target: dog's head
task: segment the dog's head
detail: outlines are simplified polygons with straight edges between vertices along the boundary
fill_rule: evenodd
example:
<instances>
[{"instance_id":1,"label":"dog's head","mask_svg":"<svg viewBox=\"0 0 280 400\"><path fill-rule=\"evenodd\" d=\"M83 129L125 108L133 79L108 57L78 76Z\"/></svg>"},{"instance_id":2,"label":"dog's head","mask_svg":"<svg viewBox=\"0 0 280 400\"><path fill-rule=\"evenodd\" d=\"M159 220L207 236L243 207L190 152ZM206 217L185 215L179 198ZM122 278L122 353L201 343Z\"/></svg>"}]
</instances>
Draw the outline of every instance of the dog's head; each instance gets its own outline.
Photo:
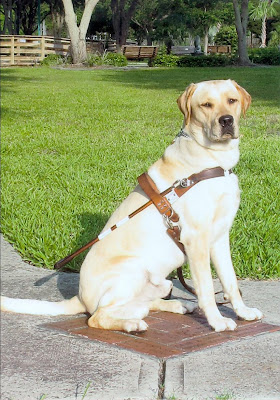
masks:
<instances>
[{"instance_id":1,"label":"dog's head","mask_svg":"<svg viewBox=\"0 0 280 400\"><path fill-rule=\"evenodd\" d=\"M251 96L240 86L234 80L216 80L212 81L206 81L195 84L190 84L182 95L178 98L177 102L180 109L184 115L184 129L200 141L206 139L211 142L224 142L239 138L239 130L238 125L241 112L245 114L251 103Z\"/></svg>"}]
</instances>

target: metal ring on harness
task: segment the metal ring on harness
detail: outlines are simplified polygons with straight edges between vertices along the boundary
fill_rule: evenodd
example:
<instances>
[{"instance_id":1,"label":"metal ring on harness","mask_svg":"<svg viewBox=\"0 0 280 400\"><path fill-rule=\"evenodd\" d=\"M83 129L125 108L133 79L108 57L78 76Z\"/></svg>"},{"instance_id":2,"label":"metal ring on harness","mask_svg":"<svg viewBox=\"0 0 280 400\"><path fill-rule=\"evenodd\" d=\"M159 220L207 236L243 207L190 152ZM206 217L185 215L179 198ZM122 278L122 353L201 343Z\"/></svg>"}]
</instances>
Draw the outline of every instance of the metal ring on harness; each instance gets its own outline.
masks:
<instances>
[{"instance_id":1,"label":"metal ring on harness","mask_svg":"<svg viewBox=\"0 0 280 400\"><path fill-rule=\"evenodd\" d=\"M171 215L169 216L165 214L161 215L163 216L163 219L165 223L168 228L173 229L174 227L174 223L171 219L172 215L173 217L173 213L174 213L172 208L170 209L171 211Z\"/></svg>"}]
</instances>

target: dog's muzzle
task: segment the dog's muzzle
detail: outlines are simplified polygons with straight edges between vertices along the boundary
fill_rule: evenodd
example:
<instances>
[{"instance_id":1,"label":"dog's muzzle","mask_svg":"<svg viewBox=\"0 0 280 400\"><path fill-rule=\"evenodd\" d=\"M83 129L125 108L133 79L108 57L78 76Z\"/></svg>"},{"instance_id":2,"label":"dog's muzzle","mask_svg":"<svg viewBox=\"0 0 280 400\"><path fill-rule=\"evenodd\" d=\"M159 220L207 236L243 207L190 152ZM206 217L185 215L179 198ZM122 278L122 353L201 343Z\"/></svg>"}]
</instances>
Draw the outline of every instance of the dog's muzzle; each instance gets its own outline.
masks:
<instances>
[{"instance_id":1,"label":"dog's muzzle","mask_svg":"<svg viewBox=\"0 0 280 400\"><path fill-rule=\"evenodd\" d=\"M221 127L221 134L222 138L226 139L229 138L233 138L234 136L234 119L232 115L223 115L218 120Z\"/></svg>"}]
</instances>

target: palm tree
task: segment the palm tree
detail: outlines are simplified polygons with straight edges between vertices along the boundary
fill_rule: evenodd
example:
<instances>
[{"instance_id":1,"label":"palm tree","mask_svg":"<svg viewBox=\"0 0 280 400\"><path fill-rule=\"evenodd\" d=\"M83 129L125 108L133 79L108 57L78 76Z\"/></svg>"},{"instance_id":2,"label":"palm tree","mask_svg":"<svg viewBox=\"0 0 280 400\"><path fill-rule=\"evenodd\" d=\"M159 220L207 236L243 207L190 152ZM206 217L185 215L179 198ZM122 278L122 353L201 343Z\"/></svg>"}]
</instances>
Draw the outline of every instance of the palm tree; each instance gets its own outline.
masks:
<instances>
[{"instance_id":1,"label":"palm tree","mask_svg":"<svg viewBox=\"0 0 280 400\"><path fill-rule=\"evenodd\" d=\"M256 20L260 20L262 21L261 42L261 46L259 46L263 48L266 47L266 25L267 19L275 15L276 15L277 12L274 6L277 2L279 5L279 0L259 0L259 4L254 8L250 14L253 19Z\"/></svg>"}]
</instances>

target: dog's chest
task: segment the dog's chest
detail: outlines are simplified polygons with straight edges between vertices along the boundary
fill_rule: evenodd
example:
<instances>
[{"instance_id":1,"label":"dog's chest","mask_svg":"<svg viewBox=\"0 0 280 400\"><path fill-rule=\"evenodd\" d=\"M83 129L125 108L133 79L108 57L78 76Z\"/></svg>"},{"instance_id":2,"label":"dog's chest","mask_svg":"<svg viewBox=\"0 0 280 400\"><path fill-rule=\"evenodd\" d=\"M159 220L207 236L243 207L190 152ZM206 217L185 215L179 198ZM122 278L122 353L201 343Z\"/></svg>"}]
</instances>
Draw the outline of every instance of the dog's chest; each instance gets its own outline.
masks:
<instances>
[{"instance_id":1,"label":"dog's chest","mask_svg":"<svg viewBox=\"0 0 280 400\"><path fill-rule=\"evenodd\" d=\"M225 178L217 178L199 183L199 184L182 197L181 201L174 207L180 216L180 222L183 236L184 234L191 235L200 232L209 232L212 236L219 236L225 231L230 229L239 206L240 198L240 191L238 185L238 179L233 173L232 176Z\"/></svg>"}]
</instances>

